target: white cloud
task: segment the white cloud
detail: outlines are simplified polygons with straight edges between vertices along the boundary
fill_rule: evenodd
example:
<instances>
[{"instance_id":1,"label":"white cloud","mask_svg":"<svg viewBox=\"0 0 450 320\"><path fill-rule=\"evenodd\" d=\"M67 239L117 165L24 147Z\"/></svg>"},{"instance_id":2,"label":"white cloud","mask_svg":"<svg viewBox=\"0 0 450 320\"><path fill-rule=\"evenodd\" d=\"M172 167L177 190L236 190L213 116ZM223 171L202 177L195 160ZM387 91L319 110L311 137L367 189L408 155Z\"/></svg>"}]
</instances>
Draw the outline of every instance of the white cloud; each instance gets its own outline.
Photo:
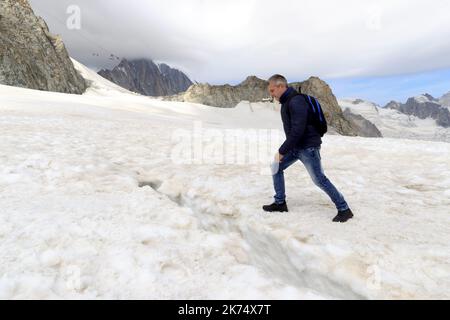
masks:
<instances>
[{"instance_id":1,"label":"white cloud","mask_svg":"<svg viewBox=\"0 0 450 320\"><path fill-rule=\"evenodd\" d=\"M149 57L183 68L193 79L215 83L240 80L251 74L267 77L274 73L283 73L293 80L299 80L312 75L325 77L362 76L378 76L417 72L450 67L450 18L450 0L425 0L342 0L338 1L314 0L281 0L277 1L259 0L162 0L31 0L36 11L44 16L54 31L61 33L72 55L85 63L99 67L107 65L105 55L108 51L124 57ZM66 7L73 4L80 6L82 15L82 31L67 30L62 22L67 18ZM92 52L102 51L100 59L93 57Z\"/></svg>"}]
</instances>

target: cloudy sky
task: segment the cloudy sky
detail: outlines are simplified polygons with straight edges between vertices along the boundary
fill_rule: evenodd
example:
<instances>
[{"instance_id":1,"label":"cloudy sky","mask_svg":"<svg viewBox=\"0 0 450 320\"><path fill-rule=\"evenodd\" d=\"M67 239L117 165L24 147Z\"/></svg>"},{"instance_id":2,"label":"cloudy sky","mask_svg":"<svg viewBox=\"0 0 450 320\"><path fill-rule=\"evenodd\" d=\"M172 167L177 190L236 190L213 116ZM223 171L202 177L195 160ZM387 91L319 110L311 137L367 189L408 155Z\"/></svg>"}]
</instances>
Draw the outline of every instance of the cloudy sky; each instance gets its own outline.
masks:
<instances>
[{"instance_id":1,"label":"cloudy sky","mask_svg":"<svg viewBox=\"0 0 450 320\"><path fill-rule=\"evenodd\" d=\"M95 69L112 66L118 62L109 59L110 54L131 59L144 57L167 63L184 71L194 80L214 84L237 84L250 75L266 78L275 73L283 73L291 81L300 81L314 74L328 81L338 97L359 97L383 104L393 99L404 100L409 96L427 92L439 96L450 90L450 1L446 0L277 0L34 0L30 0L35 12L45 18L52 32L61 34L72 57ZM80 19L73 15L79 9ZM74 28L79 20L81 29Z\"/></svg>"}]
</instances>

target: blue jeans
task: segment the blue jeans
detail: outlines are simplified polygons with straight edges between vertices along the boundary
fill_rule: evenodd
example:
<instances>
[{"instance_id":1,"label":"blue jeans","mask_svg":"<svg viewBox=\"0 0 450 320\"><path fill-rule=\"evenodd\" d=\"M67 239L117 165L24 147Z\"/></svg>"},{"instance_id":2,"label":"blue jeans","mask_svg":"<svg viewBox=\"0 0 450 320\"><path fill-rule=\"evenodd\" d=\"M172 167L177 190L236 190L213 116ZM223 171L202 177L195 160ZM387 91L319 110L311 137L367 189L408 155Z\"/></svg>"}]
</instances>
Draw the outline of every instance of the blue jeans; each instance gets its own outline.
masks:
<instances>
[{"instance_id":1,"label":"blue jeans","mask_svg":"<svg viewBox=\"0 0 450 320\"><path fill-rule=\"evenodd\" d=\"M324 191L328 195L335 205L339 212L350 209L343 196L330 181L325 175L321 164L320 147L318 147L314 147L303 149L295 149L286 155L279 164L272 164L272 168L274 188L276 193L275 198L275 202L279 204L284 203L286 198L285 191L284 171L298 160L301 161L307 170L314 184Z\"/></svg>"}]
</instances>

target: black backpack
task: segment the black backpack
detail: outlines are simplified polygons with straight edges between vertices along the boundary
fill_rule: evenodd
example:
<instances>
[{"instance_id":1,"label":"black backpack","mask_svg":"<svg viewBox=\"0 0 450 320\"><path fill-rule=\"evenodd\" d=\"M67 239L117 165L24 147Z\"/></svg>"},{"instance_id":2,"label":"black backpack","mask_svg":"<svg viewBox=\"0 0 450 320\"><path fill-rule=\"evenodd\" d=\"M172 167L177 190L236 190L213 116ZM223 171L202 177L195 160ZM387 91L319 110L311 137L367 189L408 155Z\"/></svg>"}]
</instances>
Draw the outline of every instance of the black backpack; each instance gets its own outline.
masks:
<instances>
[{"instance_id":1,"label":"black backpack","mask_svg":"<svg viewBox=\"0 0 450 320\"><path fill-rule=\"evenodd\" d=\"M328 130L327 121L322 108L318 100L314 97L304 94L301 94L308 103L313 111L313 116L314 122L313 124L316 129L321 136L322 137L326 134Z\"/></svg>"},{"instance_id":2,"label":"black backpack","mask_svg":"<svg viewBox=\"0 0 450 320\"><path fill-rule=\"evenodd\" d=\"M322 137L326 134L328 130L327 121L322 108L318 100L314 97L305 94L297 93L290 97L288 104L292 98L298 95L302 96L308 104L310 107L311 112L313 121L313 125L320 135Z\"/></svg>"}]
</instances>

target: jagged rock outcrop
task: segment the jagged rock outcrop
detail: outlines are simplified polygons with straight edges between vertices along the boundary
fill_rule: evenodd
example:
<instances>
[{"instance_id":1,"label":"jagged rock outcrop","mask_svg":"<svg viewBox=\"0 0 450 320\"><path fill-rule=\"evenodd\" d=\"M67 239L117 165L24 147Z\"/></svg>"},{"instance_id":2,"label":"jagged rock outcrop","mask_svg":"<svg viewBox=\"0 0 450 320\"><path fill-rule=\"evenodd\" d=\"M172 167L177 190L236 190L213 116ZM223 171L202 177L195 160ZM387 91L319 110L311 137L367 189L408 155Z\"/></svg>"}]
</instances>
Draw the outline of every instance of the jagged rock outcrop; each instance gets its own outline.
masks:
<instances>
[{"instance_id":1,"label":"jagged rock outcrop","mask_svg":"<svg viewBox=\"0 0 450 320\"><path fill-rule=\"evenodd\" d=\"M352 113L350 109L346 109L343 114L344 114L344 116L347 120L351 121L353 127L357 129L358 136L367 137L383 137L381 132L379 130L373 123L366 119L361 115Z\"/></svg>"},{"instance_id":2,"label":"jagged rock outcrop","mask_svg":"<svg viewBox=\"0 0 450 320\"><path fill-rule=\"evenodd\" d=\"M377 104L367 101L360 99L343 99L338 102L340 105L342 110L344 110L343 114L345 118L351 122L353 128L356 128L358 136L367 137L383 137L382 133L374 122L370 121L374 119L378 120L380 116L380 108Z\"/></svg>"},{"instance_id":3,"label":"jagged rock outcrop","mask_svg":"<svg viewBox=\"0 0 450 320\"><path fill-rule=\"evenodd\" d=\"M168 85L168 95L176 94L182 92L186 91L193 83L186 74L177 69L172 68L166 64L163 63L159 65L161 73L163 77L167 81Z\"/></svg>"},{"instance_id":4,"label":"jagged rock outcrop","mask_svg":"<svg viewBox=\"0 0 450 320\"><path fill-rule=\"evenodd\" d=\"M157 65L152 60L146 59L129 60L123 59L118 66L111 70L102 69L98 74L116 84L128 90L148 96L164 96L173 95L187 90L193 83L184 73L176 69L171 68L166 64Z\"/></svg>"},{"instance_id":5,"label":"jagged rock outcrop","mask_svg":"<svg viewBox=\"0 0 450 320\"><path fill-rule=\"evenodd\" d=\"M257 102L265 100L270 97L267 91L268 82L253 76L251 76L237 86L225 85L218 86L206 84L197 84L192 86L184 93L177 95L164 98L165 100L198 103L215 107L228 108L232 108L242 101ZM338 133L346 135L354 136L358 134L357 126L353 127L351 122L345 118L331 89L325 82L316 77L313 77L301 83L292 83L291 85L303 93L311 95L317 98L323 106L325 115L330 126L334 127Z\"/></svg>"},{"instance_id":6,"label":"jagged rock outcrop","mask_svg":"<svg viewBox=\"0 0 450 320\"><path fill-rule=\"evenodd\" d=\"M165 100L174 101L197 103L215 107L226 108L233 108L242 101L257 102L270 97L267 91L267 82L254 76L251 76L237 86L225 85L196 84L191 86L186 92L178 95L164 98Z\"/></svg>"},{"instance_id":7,"label":"jagged rock outcrop","mask_svg":"<svg viewBox=\"0 0 450 320\"><path fill-rule=\"evenodd\" d=\"M429 102L427 101L438 103L439 105L439 99L434 98L433 96L427 93L426 93L421 96L416 97L415 99L419 99L417 100L422 101Z\"/></svg>"},{"instance_id":8,"label":"jagged rock outcrop","mask_svg":"<svg viewBox=\"0 0 450 320\"><path fill-rule=\"evenodd\" d=\"M57 92L81 94L86 90L87 84L74 68L61 38L50 33L47 25L43 19L36 16L27 0L0 0L0 84Z\"/></svg>"},{"instance_id":9,"label":"jagged rock outcrop","mask_svg":"<svg viewBox=\"0 0 450 320\"><path fill-rule=\"evenodd\" d=\"M401 105L401 103L396 101L392 101L394 100L390 101L384 108L389 109L399 110L399 109Z\"/></svg>"},{"instance_id":10,"label":"jagged rock outcrop","mask_svg":"<svg viewBox=\"0 0 450 320\"><path fill-rule=\"evenodd\" d=\"M405 104L395 103L390 103L385 107L392 109L394 109L408 115L412 115L417 117L421 119L431 118L435 120L438 125L446 128L450 127L450 112L448 108L443 107L439 104L439 100L435 98L428 94L425 94L420 96L409 98Z\"/></svg>"}]
</instances>

